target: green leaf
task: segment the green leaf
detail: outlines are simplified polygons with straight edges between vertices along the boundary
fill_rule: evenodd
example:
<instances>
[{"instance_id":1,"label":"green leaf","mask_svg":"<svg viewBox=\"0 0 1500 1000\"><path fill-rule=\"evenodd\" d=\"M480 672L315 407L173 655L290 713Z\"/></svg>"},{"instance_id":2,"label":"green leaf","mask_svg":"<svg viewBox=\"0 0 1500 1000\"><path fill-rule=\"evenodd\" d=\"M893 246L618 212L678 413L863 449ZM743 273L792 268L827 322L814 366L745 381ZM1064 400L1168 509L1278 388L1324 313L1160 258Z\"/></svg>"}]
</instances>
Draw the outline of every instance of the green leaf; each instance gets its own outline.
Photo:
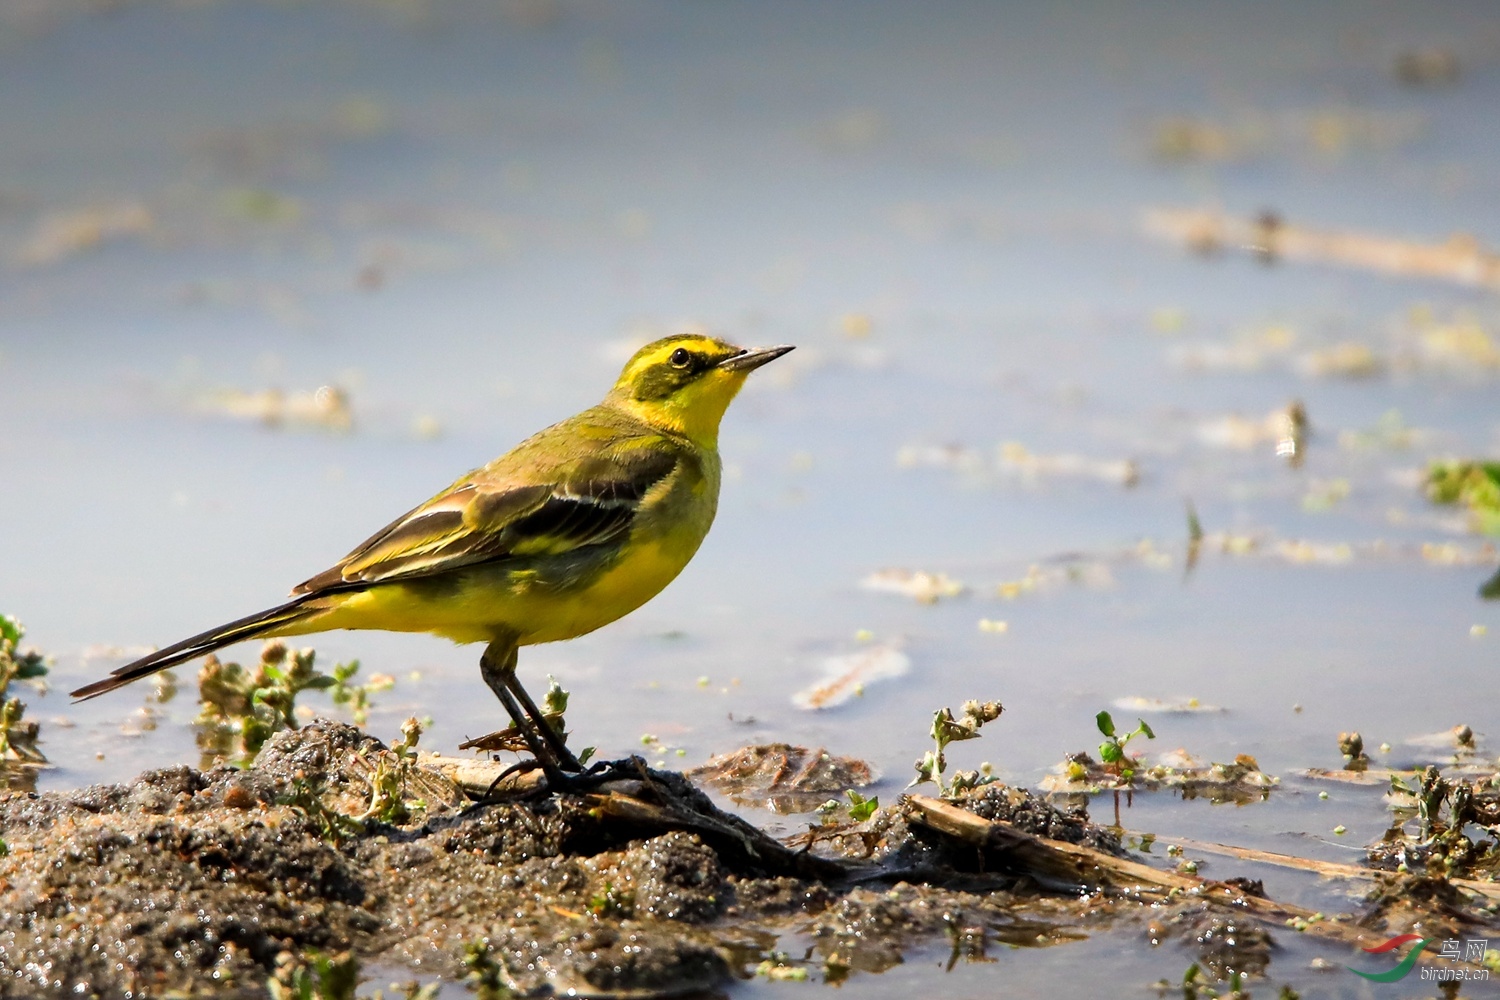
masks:
<instances>
[{"instance_id":1,"label":"green leaf","mask_svg":"<svg viewBox=\"0 0 1500 1000\"><path fill-rule=\"evenodd\" d=\"M1100 732L1107 737L1114 738L1116 735L1115 725L1109 712L1107 711L1100 711L1096 717L1096 724Z\"/></svg>"},{"instance_id":2,"label":"green leaf","mask_svg":"<svg viewBox=\"0 0 1500 1000\"><path fill-rule=\"evenodd\" d=\"M1101 761L1108 764L1113 763L1117 763L1123 760L1125 755L1123 749L1119 743L1110 741L1099 744L1098 748L1100 753Z\"/></svg>"},{"instance_id":3,"label":"green leaf","mask_svg":"<svg viewBox=\"0 0 1500 1000\"><path fill-rule=\"evenodd\" d=\"M543 700L543 710L545 714L561 715L566 712L569 699L569 692L560 686L556 680L549 674L548 679L549 685Z\"/></svg>"},{"instance_id":4,"label":"green leaf","mask_svg":"<svg viewBox=\"0 0 1500 1000\"><path fill-rule=\"evenodd\" d=\"M1155 739L1155 734L1149 726L1144 720L1138 719L1139 727L1139 731L1149 739Z\"/></svg>"},{"instance_id":5,"label":"green leaf","mask_svg":"<svg viewBox=\"0 0 1500 1000\"><path fill-rule=\"evenodd\" d=\"M865 798L859 793L851 789L846 791L846 795L850 801L849 812L851 818L856 822L862 822L870 818L879 807L878 797Z\"/></svg>"},{"instance_id":6,"label":"green leaf","mask_svg":"<svg viewBox=\"0 0 1500 1000\"><path fill-rule=\"evenodd\" d=\"M0 640L8 640L14 645L18 644L24 633L24 629L18 621L0 613Z\"/></svg>"}]
</instances>

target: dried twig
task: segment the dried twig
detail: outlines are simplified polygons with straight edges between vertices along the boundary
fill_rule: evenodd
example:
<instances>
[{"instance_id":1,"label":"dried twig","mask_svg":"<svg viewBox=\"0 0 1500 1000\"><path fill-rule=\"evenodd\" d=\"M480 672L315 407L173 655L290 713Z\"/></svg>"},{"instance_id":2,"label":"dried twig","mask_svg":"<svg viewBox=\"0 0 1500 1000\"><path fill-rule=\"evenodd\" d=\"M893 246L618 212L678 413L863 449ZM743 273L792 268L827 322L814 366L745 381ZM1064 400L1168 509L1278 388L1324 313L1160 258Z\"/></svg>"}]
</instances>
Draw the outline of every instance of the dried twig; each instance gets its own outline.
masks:
<instances>
[{"instance_id":1,"label":"dried twig","mask_svg":"<svg viewBox=\"0 0 1500 1000\"><path fill-rule=\"evenodd\" d=\"M1366 948L1381 944L1388 935L1359 927L1339 918L1324 919L1313 911L1250 894L1243 887L1175 871L1166 871L1086 847L1026 834L1004 822L988 820L951 803L923 796L905 796L910 821L1006 860L1039 879L1110 892L1136 899L1193 898L1211 905L1224 906L1278 926L1293 924L1308 934L1352 947ZM1433 965L1440 956L1420 953L1417 961ZM1443 967L1460 964L1444 958Z\"/></svg>"},{"instance_id":2,"label":"dried twig","mask_svg":"<svg viewBox=\"0 0 1500 1000\"><path fill-rule=\"evenodd\" d=\"M1371 882L1382 872L1358 866L1300 857L1255 849L1175 837L1156 837L1157 842L1177 845L1185 849L1231 857L1243 860L1310 872L1329 878L1344 878ZM1448 877L1447 881L1454 886L1473 892L1491 900L1500 901L1500 884L1468 879Z\"/></svg>"}]
</instances>

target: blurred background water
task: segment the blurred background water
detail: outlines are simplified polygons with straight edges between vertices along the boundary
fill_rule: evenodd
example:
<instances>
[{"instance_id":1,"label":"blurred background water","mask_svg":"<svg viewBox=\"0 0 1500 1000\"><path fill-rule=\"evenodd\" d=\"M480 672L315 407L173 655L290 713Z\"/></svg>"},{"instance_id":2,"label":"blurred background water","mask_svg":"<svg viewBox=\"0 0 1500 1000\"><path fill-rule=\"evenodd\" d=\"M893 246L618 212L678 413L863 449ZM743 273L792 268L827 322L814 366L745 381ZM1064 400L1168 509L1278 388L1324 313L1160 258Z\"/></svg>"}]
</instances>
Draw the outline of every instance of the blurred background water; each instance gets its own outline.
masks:
<instances>
[{"instance_id":1,"label":"blurred background water","mask_svg":"<svg viewBox=\"0 0 1500 1000\"><path fill-rule=\"evenodd\" d=\"M976 697L1002 700L1007 714L953 757L1034 784L1068 752L1094 747L1094 713L1127 698L1194 698L1225 711L1151 715L1158 744L1219 761L1247 752L1285 782L1270 802L1240 809L1140 796L1125 825L1347 860L1387 824L1379 798L1343 792L1322 803L1296 772L1340 763L1335 735L1356 728L1400 765L1421 755L1404 740L1459 724L1500 731L1493 681L1500 615L1476 593L1500 559L1457 511L1430 506L1419 484L1430 458L1500 453L1500 320L1493 273L1395 273L1339 260L1259 254L1231 233L1210 254L1152 232L1149 213L1204 211L1270 237L1282 226L1432 246L1471 233L1449 256L1482 263L1500 228L1500 18L1492 4L615 4L414 2L11 3L0 6L0 603L55 660L50 694L32 699L54 788L127 778L147 765L194 760L192 697L179 695L153 724L140 713L148 685L76 707L62 693L149 648L272 604L387 521L539 428L598 400L636 344L692 327L744 344L793 343L800 349L754 377L722 429L727 475L715 530L681 579L638 613L587 638L523 652L522 675L535 691L551 673L572 691L571 726L606 757L639 750L684 767L752 741L789 740L870 759L892 799L923 749L932 710ZM369 724L389 739L409 713L433 717L424 745L445 751L503 721L476 672L478 651L422 636L337 632L314 639L319 655L397 677ZM832 658L872 651L911 668L821 712L793 705ZM880 570L926 571L963 590L928 603L863 586ZM1312 427L1300 467L1276 456L1275 420L1299 399ZM1210 534L1189 567L1187 503ZM1276 890L1349 905L1287 878Z\"/></svg>"}]
</instances>

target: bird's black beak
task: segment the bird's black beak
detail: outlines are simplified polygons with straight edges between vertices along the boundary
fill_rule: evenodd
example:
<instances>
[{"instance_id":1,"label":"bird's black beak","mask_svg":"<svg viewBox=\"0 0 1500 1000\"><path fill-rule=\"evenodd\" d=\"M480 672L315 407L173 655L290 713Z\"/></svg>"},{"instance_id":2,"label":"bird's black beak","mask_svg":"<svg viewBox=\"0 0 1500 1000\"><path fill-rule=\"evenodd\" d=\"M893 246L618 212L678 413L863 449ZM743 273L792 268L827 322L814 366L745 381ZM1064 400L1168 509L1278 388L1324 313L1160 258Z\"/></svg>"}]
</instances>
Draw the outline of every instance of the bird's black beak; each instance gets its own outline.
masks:
<instances>
[{"instance_id":1,"label":"bird's black beak","mask_svg":"<svg viewBox=\"0 0 1500 1000\"><path fill-rule=\"evenodd\" d=\"M715 367L731 371L751 371L793 350L793 345L780 345L771 347L745 350L738 354L729 357L719 362Z\"/></svg>"}]
</instances>

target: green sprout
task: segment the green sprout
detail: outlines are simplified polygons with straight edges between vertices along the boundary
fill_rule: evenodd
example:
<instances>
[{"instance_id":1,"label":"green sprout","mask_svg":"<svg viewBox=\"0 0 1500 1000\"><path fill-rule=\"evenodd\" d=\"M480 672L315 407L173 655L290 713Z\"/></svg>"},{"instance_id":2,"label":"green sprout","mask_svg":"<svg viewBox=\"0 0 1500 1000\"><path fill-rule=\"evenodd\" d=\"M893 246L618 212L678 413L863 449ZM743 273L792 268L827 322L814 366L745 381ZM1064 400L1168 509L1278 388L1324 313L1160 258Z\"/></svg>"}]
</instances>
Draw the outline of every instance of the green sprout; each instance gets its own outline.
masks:
<instances>
[{"instance_id":1,"label":"green sprout","mask_svg":"<svg viewBox=\"0 0 1500 1000\"><path fill-rule=\"evenodd\" d=\"M847 789L845 793L848 804L836 798L828 799L814 810L824 825L835 824L834 815L845 810L853 823L860 823L870 818L879 807L878 797L866 798L853 789Z\"/></svg>"},{"instance_id":2,"label":"green sprout","mask_svg":"<svg viewBox=\"0 0 1500 1000\"><path fill-rule=\"evenodd\" d=\"M542 706L544 717L565 744L568 736L566 729L565 716L571 694L559 684L554 677L548 674L548 688L545 694ZM580 764L586 764L596 753L596 747L585 747L577 756Z\"/></svg>"},{"instance_id":3,"label":"green sprout","mask_svg":"<svg viewBox=\"0 0 1500 1000\"><path fill-rule=\"evenodd\" d=\"M1004 708L998 701L981 703L971 700L964 703L962 717L955 719L950 709L946 707L935 712L930 732L936 748L925 753L923 758L914 764L917 774L907 787L912 787L928 782L937 784L941 795L948 795L994 781L986 769L979 772L961 772L955 775L951 786L945 782L944 775L947 765L945 750L949 743L978 738L982 726L999 718Z\"/></svg>"},{"instance_id":4,"label":"green sprout","mask_svg":"<svg viewBox=\"0 0 1500 1000\"><path fill-rule=\"evenodd\" d=\"M869 819L879 808L879 800L877 795L867 798L852 789L848 789L845 794L849 801L848 811L851 818L854 822L863 822Z\"/></svg>"},{"instance_id":5,"label":"green sprout","mask_svg":"<svg viewBox=\"0 0 1500 1000\"><path fill-rule=\"evenodd\" d=\"M47 659L35 650L19 651L19 644L24 635L24 627L16 620L0 614L0 762L12 760L27 764L41 764L46 762L45 756L37 746L39 723L23 719L26 707L18 696L11 695L9 689L12 681L32 681L37 686L48 671Z\"/></svg>"},{"instance_id":6,"label":"green sprout","mask_svg":"<svg viewBox=\"0 0 1500 1000\"><path fill-rule=\"evenodd\" d=\"M364 686L349 683L359 668L358 661L335 665L332 675L320 672L315 665L315 650L290 651L281 641L273 640L263 645L259 664L253 672L236 663L223 663L215 656L208 657L199 673L199 693L202 706L195 722L200 728L199 743L212 758L229 758L245 766L277 731L297 728L296 699L304 691L328 690L336 704L349 706L358 725L367 720L370 693L389 689L395 680L378 676Z\"/></svg>"},{"instance_id":7,"label":"green sprout","mask_svg":"<svg viewBox=\"0 0 1500 1000\"><path fill-rule=\"evenodd\" d=\"M788 981L793 982L800 982L808 980L808 969L796 963L786 952L772 951L767 958L758 964L753 974L774 982Z\"/></svg>"},{"instance_id":8,"label":"green sprout","mask_svg":"<svg viewBox=\"0 0 1500 1000\"><path fill-rule=\"evenodd\" d=\"M333 957L311 950L299 960L289 954L278 962L277 970L267 982L267 991L273 1000L356 1000L360 973L359 961L352 953L346 953ZM441 981L423 985L413 982L396 987L402 1000L436 1000L441 990ZM384 990L377 990L369 1000L384 1000Z\"/></svg>"},{"instance_id":9,"label":"green sprout","mask_svg":"<svg viewBox=\"0 0 1500 1000\"><path fill-rule=\"evenodd\" d=\"M401 726L402 738L390 746L390 755L380 755L369 778L371 797L367 810L353 819L363 822L376 822L399 826L408 823L415 812L426 810L425 800L407 797L406 790L416 763L416 747L423 731L423 725L414 717L409 719Z\"/></svg>"},{"instance_id":10,"label":"green sprout","mask_svg":"<svg viewBox=\"0 0 1500 1000\"><path fill-rule=\"evenodd\" d=\"M488 939L477 939L465 947L462 963L467 970L466 980L472 987L479 1000L505 1000L513 995L506 980L501 966L494 955Z\"/></svg>"},{"instance_id":11,"label":"green sprout","mask_svg":"<svg viewBox=\"0 0 1500 1000\"><path fill-rule=\"evenodd\" d=\"M1144 720L1138 719L1138 727L1122 735L1118 735L1113 719L1108 711L1100 711L1096 717L1096 724L1099 730L1106 738L1098 747L1102 764L1111 770L1127 785L1133 777L1139 757L1128 755L1126 748L1129 742L1136 737L1144 735L1147 739L1155 739L1155 734Z\"/></svg>"},{"instance_id":12,"label":"green sprout","mask_svg":"<svg viewBox=\"0 0 1500 1000\"><path fill-rule=\"evenodd\" d=\"M459 745L459 749L471 749L487 753L510 752L524 752L527 748L526 737L513 725L505 729L465 741ZM548 675L549 686L543 700L542 713L546 722L565 743L567 736L565 714L569 701L569 692L560 686L556 679ZM596 754L596 747L587 747L577 754L580 763L586 763ZM656 737L648 735L642 737L643 746L656 742Z\"/></svg>"},{"instance_id":13,"label":"green sprout","mask_svg":"<svg viewBox=\"0 0 1500 1000\"><path fill-rule=\"evenodd\" d=\"M1500 461L1434 461L1428 467L1426 485L1427 494L1433 502L1446 505L1461 504L1469 509L1475 527L1480 533L1500 537Z\"/></svg>"},{"instance_id":14,"label":"green sprout","mask_svg":"<svg viewBox=\"0 0 1500 1000\"><path fill-rule=\"evenodd\" d=\"M629 917L634 914L635 898L634 893L627 889L619 889L612 883L606 883L603 891L590 897L585 908L595 916Z\"/></svg>"},{"instance_id":15,"label":"green sprout","mask_svg":"<svg viewBox=\"0 0 1500 1000\"><path fill-rule=\"evenodd\" d=\"M298 777L293 779L289 791L278 797L276 801L278 805L288 806L307 820L325 843L337 846L349 837L356 836L365 831L365 824L359 820L346 815L328 804L325 798L328 789L325 781Z\"/></svg>"},{"instance_id":16,"label":"green sprout","mask_svg":"<svg viewBox=\"0 0 1500 1000\"><path fill-rule=\"evenodd\" d=\"M282 965L266 984L271 1000L355 1000L359 977L359 962L351 953L333 957L314 951L306 954L303 959Z\"/></svg>"}]
</instances>

